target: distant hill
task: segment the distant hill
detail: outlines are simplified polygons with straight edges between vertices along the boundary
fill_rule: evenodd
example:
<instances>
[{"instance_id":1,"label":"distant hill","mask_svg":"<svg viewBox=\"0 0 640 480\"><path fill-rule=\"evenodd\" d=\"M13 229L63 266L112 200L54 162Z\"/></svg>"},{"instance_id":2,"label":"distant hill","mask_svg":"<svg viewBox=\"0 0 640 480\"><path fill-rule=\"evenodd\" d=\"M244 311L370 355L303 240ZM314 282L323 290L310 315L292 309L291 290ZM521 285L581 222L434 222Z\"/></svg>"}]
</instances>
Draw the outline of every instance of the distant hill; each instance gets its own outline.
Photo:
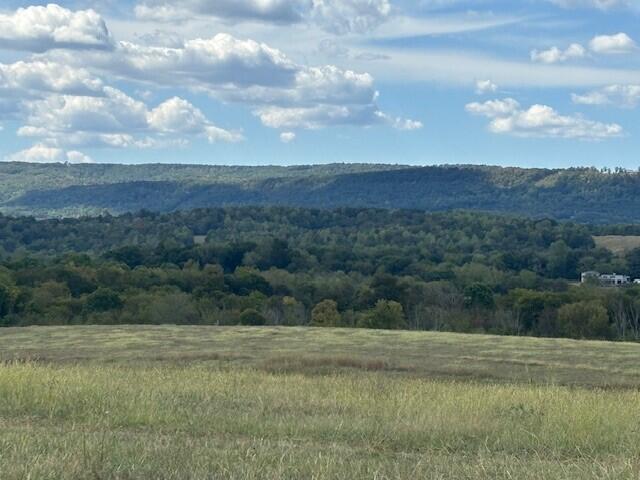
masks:
<instances>
[{"instance_id":1,"label":"distant hill","mask_svg":"<svg viewBox=\"0 0 640 480\"><path fill-rule=\"evenodd\" d=\"M593 169L548 170L473 166L448 166L412 167L397 165L341 164L287 167L244 167L150 164L137 166L113 165L52 165L0 163L0 213L21 214L41 217L90 215L108 211L115 214L144 209L165 212L192 208L237 205L280 205L324 208L351 207L403 208L429 211L468 210L520 214L590 223L640 223L640 174L633 172L606 173Z\"/></svg>"}]
</instances>

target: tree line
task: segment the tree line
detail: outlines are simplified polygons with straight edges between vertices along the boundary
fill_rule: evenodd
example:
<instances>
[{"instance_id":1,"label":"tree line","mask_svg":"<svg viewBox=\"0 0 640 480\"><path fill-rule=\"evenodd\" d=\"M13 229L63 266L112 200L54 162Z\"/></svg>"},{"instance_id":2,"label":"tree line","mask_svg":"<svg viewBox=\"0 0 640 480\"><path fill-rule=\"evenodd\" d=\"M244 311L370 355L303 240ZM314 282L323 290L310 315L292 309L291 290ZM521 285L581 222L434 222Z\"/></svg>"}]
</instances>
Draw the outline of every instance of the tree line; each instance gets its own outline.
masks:
<instances>
[{"instance_id":1,"label":"tree line","mask_svg":"<svg viewBox=\"0 0 640 480\"><path fill-rule=\"evenodd\" d=\"M501 334L637 340L640 336L640 287L607 290L595 285L576 285L581 271L623 272L640 278L640 249L620 257L595 245L592 235L606 233L606 228L552 221L464 212L433 213L405 210L347 209L327 210L275 207L233 207L160 214L151 212L64 220L0 217L0 325L9 326L44 324L133 324L294 325L483 332Z\"/></svg>"}]
</instances>

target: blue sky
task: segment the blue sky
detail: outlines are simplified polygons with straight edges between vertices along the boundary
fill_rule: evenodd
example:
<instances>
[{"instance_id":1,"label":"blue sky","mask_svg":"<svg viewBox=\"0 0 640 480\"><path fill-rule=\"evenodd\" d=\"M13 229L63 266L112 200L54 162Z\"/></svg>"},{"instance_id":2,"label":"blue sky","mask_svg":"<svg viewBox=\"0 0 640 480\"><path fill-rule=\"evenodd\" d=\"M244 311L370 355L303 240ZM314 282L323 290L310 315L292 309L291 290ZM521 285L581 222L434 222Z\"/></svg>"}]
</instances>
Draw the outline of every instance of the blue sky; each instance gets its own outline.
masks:
<instances>
[{"instance_id":1,"label":"blue sky","mask_svg":"<svg viewBox=\"0 0 640 480\"><path fill-rule=\"evenodd\" d=\"M36 2L5 0L0 12L0 158L6 161L143 163L152 162L248 165L353 162L420 164L462 163L549 167L592 166L638 169L640 145L640 8L631 0L524 0L520 1L390 0L131 0Z\"/></svg>"}]
</instances>

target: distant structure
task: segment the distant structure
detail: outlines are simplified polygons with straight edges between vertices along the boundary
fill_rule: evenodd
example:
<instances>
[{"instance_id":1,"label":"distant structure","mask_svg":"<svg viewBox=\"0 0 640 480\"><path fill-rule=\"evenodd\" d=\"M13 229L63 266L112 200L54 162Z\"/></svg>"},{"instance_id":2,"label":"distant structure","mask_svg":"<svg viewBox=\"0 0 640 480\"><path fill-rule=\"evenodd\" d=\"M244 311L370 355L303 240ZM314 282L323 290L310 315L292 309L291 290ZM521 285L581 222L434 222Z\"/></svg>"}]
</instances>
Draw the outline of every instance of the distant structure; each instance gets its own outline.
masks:
<instances>
[{"instance_id":1,"label":"distant structure","mask_svg":"<svg viewBox=\"0 0 640 480\"><path fill-rule=\"evenodd\" d=\"M591 281L595 281L606 287L620 287L632 284L631 277L624 275L620 275L615 273L611 274L601 274L595 271L583 272L581 276L581 283L587 283ZM640 284L640 279L633 280L633 284Z\"/></svg>"}]
</instances>

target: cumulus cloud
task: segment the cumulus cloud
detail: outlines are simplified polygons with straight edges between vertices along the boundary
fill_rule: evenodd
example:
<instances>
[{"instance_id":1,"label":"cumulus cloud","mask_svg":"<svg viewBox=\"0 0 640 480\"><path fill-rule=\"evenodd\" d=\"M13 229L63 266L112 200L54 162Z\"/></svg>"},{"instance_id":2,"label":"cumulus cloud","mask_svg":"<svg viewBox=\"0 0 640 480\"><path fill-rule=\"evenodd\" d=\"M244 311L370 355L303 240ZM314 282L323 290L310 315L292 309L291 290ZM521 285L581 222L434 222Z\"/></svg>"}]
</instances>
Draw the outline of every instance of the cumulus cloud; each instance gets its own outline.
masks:
<instances>
[{"instance_id":1,"label":"cumulus cloud","mask_svg":"<svg viewBox=\"0 0 640 480\"><path fill-rule=\"evenodd\" d=\"M297 135L293 132L284 132L280 134L280 138L281 142L287 144L292 142L296 139Z\"/></svg>"},{"instance_id":2,"label":"cumulus cloud","mask_svg":"<svg viewBox=\"0 0 640 480\"><path fill-rule=\"evenodd\" d=\"M114 42L102 18L91 10L74 12L55 5L31 7L0 16L0 45L43 53L25 61L0 65L0 117L23 120L23 126L17 131L20 136L38 139L35 152L45 158L45 146L50 156L81 147L141 148L185 144L189 137L201 137L213 142L236 142L243 139L241 133L220 128L208 120L201 110L179 97L172 98L153 108L118 89L106 86L105 80L126 80L138 82L141 88L166 87L207 94L219 100L244 104L269 127L292 131L300 128L315 129L339 125L385 125L401 130L422 129L422 122L393 116L381 111L377 104L378 95L373 76L329 65L316 67L299 64L280 51L262 43L225 34L185 41L158 31L138 39L143 43ZM305 0L296 3L289 0L210 1L187 2L180 7L193 7L203 14L213 14L208 7L216 7L216 14L229 18L256 18L272 21L296 21L297 15L340 33L370 29L391 11L387 0Z\"/></svg>"},{"instance_id":3,"label":"cumulus cloud","mask_svg":"<svg viewBox=\"0 0 640 480\"><path fill-rule=\"evenodd\" d=\"M609 54L619 54L630 53L636 49L636 44L626 33L620 33L615 35L603 35L594 37L589 43L589 48L593 53L606 55ZM554 46L546 50L533 50L530 55L532 61L547 64L553 64L566 62L570 60L585 58L588 54L586 48L578 43L573 43L564 50Z\"/></svg>"},{"instance_id":4,"label":"cumulus cloud","mask_svg":"<svg viewBox=\"0 0 640 480\"><path fill-rule=\"evenodd\" d=\"M622 127L617 124L607 124L586 119L579 115L563 116L551 107L544 105L534 105L527 109L523 109L517 101L511 98L501 100L494 100L483 103L474 102L467 105L466 110L471 114L484 116L490 119L489 131L498 134L507 134L520 137L555 138L590 140L601 140L620 136L624 133Z\"/></svg>"},{"instance_id":5,"label":"cumulus cloud","mask_svg":"<svg viewBox=\"0 0 640 480\"><path fill-rule=\"evenodd\" d=\"M183 0L178 6L165 0L147 0L135 6L136 16L141 19L168 22L182 21L195 16L210 16L225 20L242 21L259 21L280 24L289 24L304 21L312 22L325 30L336 34L359 33L368 32L386 21L391 13L391 5L388 0Z\"/></svg>"},{"instance_id":6,"label":"cumulus cloud","mask_svg":"<svg viewBox=\"0 0 640 480\"><path fill-rule=\"evenodd\" d=\"M594 37L591 41L589 45L590 48L593 52L601 54L623 54L632 52L636 49L636 45L633 39L629 37L626 33L619 33L614 35L602 35Z\"/></svg>"},{"instance_id":7,"label":"cumulus cloud","mask_svg":"<svg viewBox=\"0 0 640 480\"><path fill-rule=\"evenodd\" d=\"M491 93L496 93L498 90L498 85L494 83L490 80L477 80L476 83L475 93L478 95L483 95Z\"/></svg>"},{"instance_id":8,"label":"cumulus cloud","mask_svg":"<svg viewBox=\"0 0 640 480\"><path fill-rule=\"evenodd\" d=\"M219 34L209 39L196 39L188 41L181 47L166 47L146 46L128 42L120 42L116 51L107 53L102 52L88 53L79 58L68 53L62 53L57 55L66 62L87 62L105 71L138 80L164 84L176 84L186 87L232 89L237 87L262 86L287 86L293 83L297 69L296 65L281 52L266 45L252 40L241 40L227 34Z\"/></svg>"},{"instance_id":9,"label":"cumulus cloud","mask_svg":"<svg viewBox=\"0 0 640 480\"><path fill-rule=\"evenodd\" d=\"M29 62L19 61L12 64L0 64L0 97L9 95L21 97L38 93L48 92L83 95L101 95L104 86L102 81L83 68L76 68L58 63L47 61L33 61Z\"/></svg>"},{"instance_id":10,"label":"cumulus cloud","mask_svg":"<svg viewBox=\"0 0 640 480\"><path fill-rule=\"evenodd\" d=\"M640 85L610 85L597 90L592 91L582 95L576 94L572 94L573 103L585 105L611 105L623 108L636 108L640 102Z\"/></svg>"},{"instance_id":11,"label":"cumulus cloud","mask_svg":"<svg viewBox=\"0 0 640 480\"><path fill-rule=\"evenodd\" d=\"M94 10L72 11L55 4L50 4L46 6L32 6L25 8L21 8L11 14L0 14L0 48L38 52L43 52L53 49L110 49L113 45L112 37L103 19Z\"/></svg>"},{"instance_id":12,"label":"cumulus cloud","mask_svg":"<svg viewBox=\"0 0 640 480\"><path fill-rule=\"evenodd\" d=\"M197 135L205 136L211 143L219 141L228 142L237 142L243 140L242 135L236 132L231 132L217 127L210 122L201 111L187 101L178 97L175 97L166 101L148 113L147 118L149 125L152 129L162 133Z\"/></svg>"},{"instance_id":13,"label":"cumulus cloud","mask_svg":"<svg viewBox=\"0 0 640 480\"><path fill-rule=\"evenodd\" d=\"M41 163L71 163L75 164L88 163L93 163L93 160L88 156L78 151L66 151L59 148L52 147L41 144L37 144L30 148L20 151L9 156L4 159L5 161L16 162Z\"/></svg>"},{"instance_id":14,"label":"cumulus cloud","mask_svg":"<svg viewBox=\"0 0 640 480\"><path fill-rule=\"evenodd\" d=\"M587 52L583 46L577 43L573 43L567 48L563 50L555 46L547 50L539 51L534 49L531 53L531 60L535 62L550 64L565 62L569 60L583 58L586 56Z\"/></svg>"},{"instance_id":15,"label":"cumulus cloud","mask_svg":"<svg viewBox=\"0 0 640 480\"><path fill-rule=\"evenodd\" d=\"M152 82L166 87L186 88L207 93L217 99L249 105L264 124L270 127L292 129L301 128L314 129L335 125L367 125L380 124L384 116L377 106L378 93L371 75L331 66L312 67L296 63L278 50L252 40L241 40L227 34L219 34L212 38L189 40L182 48L150 47L122 41L114 52L85 53L81 59L68 53L60 53L56 56L64 61L88 63L108 74L148 83ZM397 128L401 128L402 122L386 122Z\"/></svg>"},{"instance_id":16,"label":"cumulus cloud","mask_svg":"<svg viewBox=\"0 0 640 480\"><path fill-rule=\"evenodd\" d=\"M466 110L472 114L485 116L489 118L494 118L510 116L520 109L520 103L510 97L502 100L491 100L483 103L475 102L466 105Z\"/></svg>"},{"instance_id":17,"label":"cumulus cloud","mask_svg":"<svg viewBox=\"0 0 640 480\"><path fill-rule=\"evenodd\" d=\"M51 95L43 99L27 102L28 117L25 125L18 130L19 136L39 138L46 145L59 148L91 146L96 147L124 148L129 147L145 148L168 144L182 144L185 135L206 137L210 142L219 141L235 142L242 139L241 134L224 130L214 125L196 108L188 102L179 98L172 98L150 111L144 103L130 97L121 91L110 87L105 87L103 97L95 97L64 95Z\"/></svg>"}]
</instances>

